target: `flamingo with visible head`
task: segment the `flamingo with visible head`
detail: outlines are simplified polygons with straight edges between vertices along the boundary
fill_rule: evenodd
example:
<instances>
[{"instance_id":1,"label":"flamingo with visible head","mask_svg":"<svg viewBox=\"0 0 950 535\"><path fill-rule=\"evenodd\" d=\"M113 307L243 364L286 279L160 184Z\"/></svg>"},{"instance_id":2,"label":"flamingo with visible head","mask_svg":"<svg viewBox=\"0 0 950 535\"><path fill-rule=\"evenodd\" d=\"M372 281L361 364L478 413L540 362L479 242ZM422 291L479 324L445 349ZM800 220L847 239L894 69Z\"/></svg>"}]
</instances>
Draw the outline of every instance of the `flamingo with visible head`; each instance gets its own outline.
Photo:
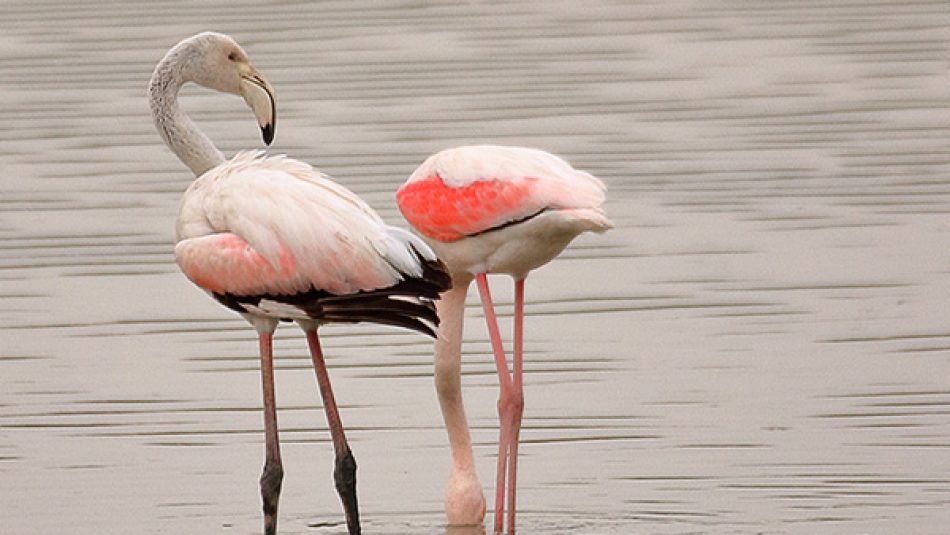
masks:
<instances>
[{"instance_id":1,"label":"flamingo with visible head","mask_svg":"<svg viewBox=\"0 0 950 535\"><path fill-rule=\"evenodd\" d=\"M487 507L475 470L470 436L461 396L460 367L464 301L471 279L477 280L500 382L498 408L500 423L494 525L495 534L503 531L504 502L507 490L509 534L515 533L517 455L523 408L523 327L524 281L529 272L556 257L575 237L586 231L603 232L612 227L602 208L606 189L601 181L588 173L576 170L559 157L537 149L497 146L468 146L445 150L427 158L395 195L402 214L448 266L452 279L452 289L444 293L437 307L441 325L435 348L435 381L452 452L453 466L446 494L446 513L450 524L481 524ZM487 277L491 273L511 274L515 281L512 372L508 366L493 307Z\"/></svg>"},{"instance_id":2,"label":"flamingo with visible head","mask_svg":"<svg viewBox=\"0 0 950 535\"><path fill-rule=\"evenodd\" d=\"M328 322L372 322L401 326L434 336L433 326L438 324L434 301L451 284L447 272L432 250L421 240L404 230L386 225L372 209L357 196L305 163L281 156L269 157L260 152L243 152L228 161L177 105L179 87L189 81L223 92L241 95L255 114L267 145L274 136L275 114L274 92L268 82L254 69L241 47L227 35L205 32L186 39L174 46L156 66L148 87L153 120L165 143L197 176L182 198L176 229L175 259L186 276L225 306L239 313L257 329L261 362L265 433L265 464L260 481L266 534L275 534L279 496L283 474L279 445L273 374L272 336L279 321L296 321L306 334L335 450L334 480L342 502L350 535L360 532L356 492L356 465L341 424L317 334L318 327Z\"/></svg>"}]
</instances>

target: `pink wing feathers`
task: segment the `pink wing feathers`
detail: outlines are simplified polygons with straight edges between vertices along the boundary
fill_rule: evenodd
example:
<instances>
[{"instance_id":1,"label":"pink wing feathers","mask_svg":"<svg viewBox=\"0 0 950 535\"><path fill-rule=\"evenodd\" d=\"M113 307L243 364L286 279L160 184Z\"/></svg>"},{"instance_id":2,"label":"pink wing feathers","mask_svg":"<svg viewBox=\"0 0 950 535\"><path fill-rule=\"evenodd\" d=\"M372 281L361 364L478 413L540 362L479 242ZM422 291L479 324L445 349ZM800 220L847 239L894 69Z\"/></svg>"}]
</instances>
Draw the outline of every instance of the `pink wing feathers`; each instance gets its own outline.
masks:
<instances>
[{"instance_id":1,"label":"pink wing feathers","mask_svg":"<svg viewBox=\"0 0 950 535\"><path fill-rule=\"evenodd\" d=\"M534 149L485 145L461 147L441 151L427 159L397 192L397 203L405 218L423 234L441 241L453 241L507 224L531 217L546 209L599 209L605 198L603 183L591 175L573 168L565 161L549 153Z\"/></svg>"},{"instance_id":2,"label":"pink wing feathers","mask_svg":"<svg viewBox=\"0 0 950 535\"><path fill-rule=\"evenodd\" d=\"M230 293L236 295L275 294L292 294L306 286L306 280L295 272L296 261L286 248L279 256L276 265L257 251L238 235L226 232L182 240L175 247L176 260L180 268L190 280L200 287L218 294Z\"/></svg>"},{"instance_id":3,"label":"pink wing feathers","mask_svg":"<svg viewBox=\"0 0 950 535\"><path fill-rule=\"evenodd\" d=\"M289 295L315 288L339 295L393 286L407 275L421 276L422 269L412 250L434 261L435 254L420 240L399 229L385 225L367 205L348 190L315 172L308 164L280 157L261 158L258 153L243 153L197 179L184 196L178 223L178 242L175 249L176 259L183 272L197 285L215 293Z\"/></svg>"},{"instance_id":4,"label":"pink wing feathers","mask_svg":"<svg viewBox=\"0 0 950 535\"><path fill-rule=\"evenodd\" d=\"M397 201L403 214L412 225L424 234L441 241L455 241L467 235L471 235L542 210L544 206L540 199L532 196L534 177L525 177L509 180L487 179L479 180L464 187L449 187L440 175L436 174L427 178L408 183L397 192Z\"/></svg>"}]
</instances>

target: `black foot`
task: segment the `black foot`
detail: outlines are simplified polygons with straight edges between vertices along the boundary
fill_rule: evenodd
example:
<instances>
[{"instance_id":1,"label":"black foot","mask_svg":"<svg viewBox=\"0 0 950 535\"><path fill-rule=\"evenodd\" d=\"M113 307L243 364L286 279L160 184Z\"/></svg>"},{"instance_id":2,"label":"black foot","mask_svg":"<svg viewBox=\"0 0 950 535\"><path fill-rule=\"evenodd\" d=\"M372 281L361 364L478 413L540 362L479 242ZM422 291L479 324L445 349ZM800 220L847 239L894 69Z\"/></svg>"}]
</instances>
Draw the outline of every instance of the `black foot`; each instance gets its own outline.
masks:
<instances>
[{"instance_id":1,"label":"black foot","mask_svg":"<svg viewBox=\"0 0 950 535\"><path fill-rule=\"evenodd\" d=\"M260 481L261 493L263 505L265 535L276 535L278 504L283 476L283 470L281 464L268 461L265 465Z\"/></svg>"},{"instance_id":2,"label":"black foot","mask_svg":"<svg viewBox=\"0 0 950 535\"><path fill-rule=\"evenodd\" d=\"M335 485L341 500L344 509L349 535L357 535L361 534L356 489L356 473L357 465L351 451L347 448L345 454L336 456L334 475Z\"/></svg>"}]
</instances>

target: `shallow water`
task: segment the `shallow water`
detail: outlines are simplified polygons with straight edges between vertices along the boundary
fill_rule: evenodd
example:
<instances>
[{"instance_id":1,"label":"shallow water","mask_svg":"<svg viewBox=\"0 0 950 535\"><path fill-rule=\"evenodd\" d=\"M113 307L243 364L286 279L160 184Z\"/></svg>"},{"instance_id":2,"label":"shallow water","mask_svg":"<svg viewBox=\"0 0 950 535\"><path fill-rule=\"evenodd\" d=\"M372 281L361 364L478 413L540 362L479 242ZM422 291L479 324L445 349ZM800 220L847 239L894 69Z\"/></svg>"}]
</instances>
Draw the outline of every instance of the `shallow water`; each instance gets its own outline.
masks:
<instances>
[{"instance_id":1,"label":"shallow water","mask_svg":"<svg viewBox=\"0 0 950 535\"><path fill-rule=\"evenodd\" d=\"M75 4L56 1L0 5L0 162L0 484L2 533L256 533L261 525L257 484L263 448L254 332L178 275L171 253L177 200L191 178L154 132L143 92L151 69L169 46L195 31L214 29L234 34L277 90L280 119L274 149L314 163L365 198L390 222L401 224L392 193L427 154L460 143L491 142L543 147L602 177L611 188L607 209L618 227L604 236L586 236L527 281L526 404L519 518L523 533L946 533L950 518L950 248L950 155L950 11L943 2L442 3L284 2L131 3L118 1ZM359 466L361 508L367 533L444 533L441 498L450 461L431 382L431 343L418 335L374 325L324 328L325 350ZM304 340L294 329L278 330L278 396L286 472L279 524L283 533L342 533L345 528L331 481L332 454ZM473 299L468 314L464 381L481 477L491 497L496 434L496 379L479 308ZM256 124L240 100L190 88L183 104L226 153L260 146ZM505 320L510 312L510 281L493 281Z\"/></svg>"}]
</instances>

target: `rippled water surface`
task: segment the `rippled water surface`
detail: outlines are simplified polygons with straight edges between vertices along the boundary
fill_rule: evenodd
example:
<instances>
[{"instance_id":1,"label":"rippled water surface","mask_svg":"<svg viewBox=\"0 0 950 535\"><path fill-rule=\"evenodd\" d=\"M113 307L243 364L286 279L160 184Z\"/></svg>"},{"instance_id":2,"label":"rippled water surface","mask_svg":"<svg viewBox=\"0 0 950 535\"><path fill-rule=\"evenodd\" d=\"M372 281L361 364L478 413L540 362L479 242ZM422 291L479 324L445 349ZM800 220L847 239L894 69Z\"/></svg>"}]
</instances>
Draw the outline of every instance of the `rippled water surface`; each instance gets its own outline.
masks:
<instances>
[{"instance_id":1,"label":"rippled water surface","mask_svg":"<svg viewBox=\"0 0 950 535\"><path fill-rule=\"evenodd\" d=\"M522 533L585 533L948 533L950 520L950 7L940 1L392 3L356 2L40 2L0 5L0 489L0 530L4 533L256 533L261 523L257 483L263 452L256 337L240 318L215 304L178 274L171 252L178 198L191 179L152 128L143 89L155 63L178 39L207 28L232 33L276 88L280 118L274 149L315 164L361 195L391 223L401 224L392 193L427 154L458 143L491 142L543 147L602 177L611 189L607 209L618 228L602 236L586 236L528 280L525 442L519 478ZM443 533L442 495L450 461L431 380L431 344L419 335L374 325L324 328L325 350L360 469L360 497L366 533ZM280 525L284 533L342 533L342 516L331 481L332 453L303 338L287 326L277 332L277 376L285 469ZM480 475L492 495L496 427L496 379L480 311L473 299L469 311L464 380ZM256 123L240 100L189 87L183 104L226 153L260 146ZM510 281L497 279L503 320L510 314Z\"/></svg>"}]
</instances>

